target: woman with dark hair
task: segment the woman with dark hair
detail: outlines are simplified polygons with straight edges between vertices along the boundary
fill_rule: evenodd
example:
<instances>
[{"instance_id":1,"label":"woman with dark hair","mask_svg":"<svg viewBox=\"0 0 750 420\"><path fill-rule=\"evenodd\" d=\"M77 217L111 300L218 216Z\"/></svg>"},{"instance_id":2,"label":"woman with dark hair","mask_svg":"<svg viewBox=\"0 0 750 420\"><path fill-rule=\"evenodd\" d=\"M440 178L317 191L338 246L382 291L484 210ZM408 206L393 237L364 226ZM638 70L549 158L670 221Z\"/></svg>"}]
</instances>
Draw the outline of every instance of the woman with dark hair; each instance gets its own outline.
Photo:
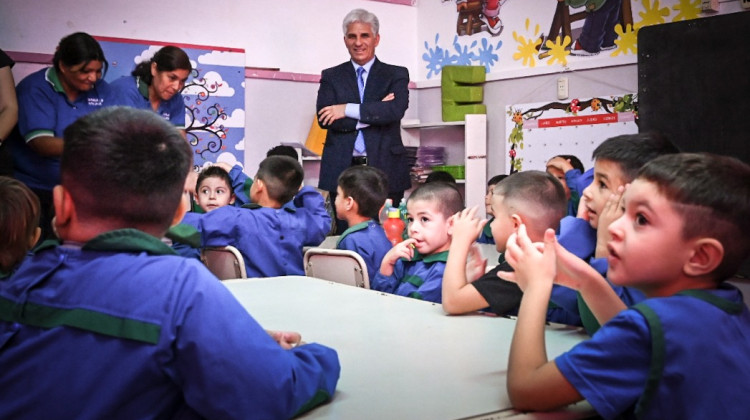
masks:
<instances>
[{"instance_id":1,"label":"woman with dark hair","mask_svg":"<svg viewBox=\"0 0 750 420\"><path fill-rule=\"evenodd\" d=\"M106 106L113 105L110 87L102 78L108 67L102 48L92 36L81 31L62 38L53 57L53 66L33 73L24 78L16 88L19 110L18 126L20 137L11 140L14 169L14 177L23 182L38 195L42 206L42 216L40 224L43 239L51 234L50 222L53 214L52 199L52 188L60 182L60 157L63 147L63 130L78 118Z\"/></svg>"},{"instance_id":2,"label":"woman with dark hair","mask_svg":"<svg viewBox=\"0 0 750 420\"><path fill-rule=\"evenodd\" d=\"M192 70L190 59L182 49L169 45L158 50L150 60L139 63L129 76L122 77L111 83L118 104L129 106L140 109L152 110L163 117L179 129L185 129L185 109L183 97L179 94L184 87L186 81Z\"/></svg>"}]
</instances>

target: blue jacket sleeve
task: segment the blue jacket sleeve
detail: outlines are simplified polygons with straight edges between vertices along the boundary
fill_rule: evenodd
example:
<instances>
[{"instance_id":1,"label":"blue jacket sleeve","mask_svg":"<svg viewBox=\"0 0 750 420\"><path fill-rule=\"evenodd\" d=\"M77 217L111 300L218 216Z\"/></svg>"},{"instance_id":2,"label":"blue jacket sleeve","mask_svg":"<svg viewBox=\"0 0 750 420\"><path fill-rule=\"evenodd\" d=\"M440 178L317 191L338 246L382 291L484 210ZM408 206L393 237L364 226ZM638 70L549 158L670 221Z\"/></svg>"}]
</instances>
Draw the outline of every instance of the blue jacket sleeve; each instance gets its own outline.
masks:
<instances>
[{"instance_id":1,"label":"blue jacket sleeve","mask_svg":"<svg viewBox=\"0 0 750 420\"><path fill-rule=\"evenodd\" d=\"M200 281L188 290L181 291L192 298L176 300L174 330L168 333L176 337L172 354L165 364L167 373L182 386L186 402L205 418L247 418L268 419L290 418L330 399L333 395L340 373L340 366L337 353L333 349L317 344L302 345L291 350L283 350L248 313L220 282Z\"/></svg>"},{"instance_id":2,"label":"blue jacket sleeve","mask_svg":"<svg viewBox=\"0 0 750 420\"><path fill-rule=\"evenodd\" d=\"M234 205L237 207L241 207L243 205L251 203L250 196L250 188L253 182L253 179L244 173L242 167L239 165L234 165L229 173L230 178L232 182L231 186L235 195L235 201Z\"/></svg>"},{"instance_id":3,"label":"blue jacket sleeve","mask_svg":"<svg viewBox=\"0 0 750 420\"><path fill-rule=\"evenodd\" d=\"M305 245L310 245L317 246L324 240L331 227L331 218L326 209L325 205L325 201L321 194L314 188L310 186L304 186L293 199L293 203L296 208L296 212L303 217L307 227L306 232Z\"/></svg>"},{"instance_id":4,"label":"blue jacket sleeve","mask_svg":"<svg viewBox=\"0 0 750 420\"><path fill-rule=\"evenodd\" d=\"M388 293L394 293L399 285L400 281L404 274L404 268L403 261L398 260L394 266L393 272L390 276L386 276L380 273L379 268L374 278L370 282L371 289Z\"/></svg>"}]
</instances>

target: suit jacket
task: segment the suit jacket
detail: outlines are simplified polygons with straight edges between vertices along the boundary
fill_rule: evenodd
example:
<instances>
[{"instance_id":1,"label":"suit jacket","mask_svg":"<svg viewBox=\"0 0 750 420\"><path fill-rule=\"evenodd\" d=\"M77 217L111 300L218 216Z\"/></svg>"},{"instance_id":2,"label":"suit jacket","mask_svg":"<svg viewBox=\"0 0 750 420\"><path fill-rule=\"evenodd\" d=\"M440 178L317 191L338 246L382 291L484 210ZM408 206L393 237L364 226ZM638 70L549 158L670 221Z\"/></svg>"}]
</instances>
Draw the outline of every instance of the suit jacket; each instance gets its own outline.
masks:
<instances>
[{"instance_id":1,"label":"suit jacket","mask_svg":"<svg viewBox=\"0 0 750 420\"><path fill-rule=\"evenodd\" d=\"M370 126L362 129L368 158L368 164L384 171L388 176L390 192L401 192L411 187L407 159L400 132L400 123L408 106L408 87L409 77L407 68L382 63L376 58L367 77L363 102L360 107L360 121ZM356 128L357 120L346 117L320 127L328 130L322 157L320 173L319 188L330 191L336 191L337 179L341 172L350 166L357 132ZM350 60L322 72L316 105L317 111L326 106L349 103L360 103L356 72ZM382 99L389 93L395 94L395 100L383 102Z\"/></svg>"}]
</instances>

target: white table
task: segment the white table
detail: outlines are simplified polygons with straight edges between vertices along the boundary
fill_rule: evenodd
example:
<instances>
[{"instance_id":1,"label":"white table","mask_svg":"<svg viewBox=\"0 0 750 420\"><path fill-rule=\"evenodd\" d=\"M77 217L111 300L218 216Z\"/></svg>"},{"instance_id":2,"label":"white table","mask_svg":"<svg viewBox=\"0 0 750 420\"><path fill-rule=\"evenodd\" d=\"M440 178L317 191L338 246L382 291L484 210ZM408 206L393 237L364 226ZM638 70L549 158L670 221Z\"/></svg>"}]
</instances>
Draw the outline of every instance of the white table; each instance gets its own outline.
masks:
<instances>
[{"instance_id":1,"label":"white table","mask_svg":"<svg viewBox=\"0 0 750 420\"><path fill-rule=\"evenodd\" d=\"M290 276L274 278L233 280L223 282L264 328L301 332L304 341L320 343L337 349L342 367L341 375L333 401L308 413L304 419L460 419L473 418L486 420L506 417L537 418L533 413L522 414L513 410L506 392L506 378L509 347L515 324L514 320L483 315L446 316L440 305L302 276ZM546 334L547 349L550 359L567 350L586 337L579 330L560 327L549 327ZM593 414L589 405L583 402L558 413L545 413L542 418L580 418Z\"/></svg>"}]
</instances>

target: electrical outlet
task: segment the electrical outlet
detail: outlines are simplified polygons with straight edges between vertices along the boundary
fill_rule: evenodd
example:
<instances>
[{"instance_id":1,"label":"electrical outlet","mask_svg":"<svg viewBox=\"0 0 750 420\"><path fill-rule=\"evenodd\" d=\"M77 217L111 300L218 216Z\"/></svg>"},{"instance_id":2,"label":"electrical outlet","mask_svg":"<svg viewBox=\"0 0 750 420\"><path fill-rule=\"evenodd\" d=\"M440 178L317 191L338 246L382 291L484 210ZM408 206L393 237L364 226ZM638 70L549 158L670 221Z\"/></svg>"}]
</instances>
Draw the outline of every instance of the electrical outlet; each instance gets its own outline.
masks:
<instances>
[{"instance_id":1,"label":"electrical outlet","mask_svg":"<svg viewBox=\"0 0 750 420\"><path fill-rule=\"evenodd\" d=\"M557 81L557 98L562 100L563 99L567 99L569 95L568 84L568 78L566 77L559 77Z\"/></svg>"},{"instance_id":2,"label":"electrical outlet","mask_svg":"<svg viewBox=\"0 0 750 420\"><path fill-rule=\"evenodd\" d=\"M742 7L746 9L750 9L750 0L739 0Z\"/></svg>"},{"instance_id":3,"label":"electrical outlet","mask_svg":"<svg viewBox=\"0 0 750 420\"><path fill-rule=\"evenodd\" d=\"M702 0L701 3L702 11L705 12L719 12L719 0Z\"/></svg>"}]
</instances>

